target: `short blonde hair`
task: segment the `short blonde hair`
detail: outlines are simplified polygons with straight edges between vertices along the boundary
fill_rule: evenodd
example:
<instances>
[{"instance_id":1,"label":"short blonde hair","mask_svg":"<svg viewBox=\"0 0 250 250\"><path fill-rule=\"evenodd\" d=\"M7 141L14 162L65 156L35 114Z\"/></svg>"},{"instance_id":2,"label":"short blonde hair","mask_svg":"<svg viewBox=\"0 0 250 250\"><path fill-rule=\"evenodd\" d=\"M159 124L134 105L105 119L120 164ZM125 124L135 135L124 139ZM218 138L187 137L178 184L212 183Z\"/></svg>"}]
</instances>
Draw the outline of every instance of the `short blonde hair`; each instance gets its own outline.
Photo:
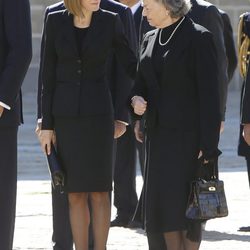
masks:
<instances>
[{"instance_id":1,"label":"short blonde hair","mask_svg":"<svg viewBox=\"0 0 250 250\"><path fill-rule=\"evenodd\" d=\"M76 16L78 16L82 17L83 15L83 13L81 7L81 0L64 0L64 5L67 10L72 14Z\"/></svg>"}]
</instances>

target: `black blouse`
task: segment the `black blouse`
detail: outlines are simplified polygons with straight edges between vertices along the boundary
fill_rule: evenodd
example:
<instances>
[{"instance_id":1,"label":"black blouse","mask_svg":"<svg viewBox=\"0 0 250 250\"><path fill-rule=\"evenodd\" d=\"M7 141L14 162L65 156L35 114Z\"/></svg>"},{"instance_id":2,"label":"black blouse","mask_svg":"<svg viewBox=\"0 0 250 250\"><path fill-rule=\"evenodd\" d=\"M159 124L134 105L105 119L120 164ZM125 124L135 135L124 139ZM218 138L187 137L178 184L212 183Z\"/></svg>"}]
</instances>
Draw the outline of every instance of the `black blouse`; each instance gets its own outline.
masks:
<instances>
[{"instance_id":1,"label":"black blouse","mask_svg":"<svg viewBox=\"0 0 250 250\"><path fill-rule=\"evenodd\" d=\"M89 29L89 27L85 28L81 28L74 26L75 33L77 46L78 52L80 55L81 53L82 42L85 38Z\"/></svg>"}]
</instances>

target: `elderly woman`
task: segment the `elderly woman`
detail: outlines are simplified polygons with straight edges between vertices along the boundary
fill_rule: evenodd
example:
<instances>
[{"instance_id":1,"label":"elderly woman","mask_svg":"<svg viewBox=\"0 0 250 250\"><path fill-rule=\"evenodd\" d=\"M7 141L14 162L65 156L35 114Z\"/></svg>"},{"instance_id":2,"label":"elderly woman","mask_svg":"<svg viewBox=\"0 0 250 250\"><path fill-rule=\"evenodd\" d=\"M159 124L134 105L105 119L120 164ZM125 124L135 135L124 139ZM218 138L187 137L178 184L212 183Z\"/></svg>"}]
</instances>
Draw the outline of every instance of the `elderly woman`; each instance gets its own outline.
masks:
<instances>
[{"instance_id":1,"label":"elderly woman","mask_svg":"<svg viewBox=\"0 0 250 250\"><path fill-rule=\"evenodd\" d=\"M190 8L190 2L186 0L144 0L143 5L143 13L147 18L148 22L157 29L147 33L142 42L137 79L132 94L132 104L135 114L142 116L146 110L147 152L147 161L143 201L143 209L144 225L147 233L163 233L167 250L194 250L199 249L200 241L200 224L194 235L193 228L193 223L185 217L186 206L190 189L190 183L194 178L200 161L208 162L218 157L218 146L220 123L216 54L211 33L204 28L192 22L186 15Z\"/></svg>"}]
</instances>

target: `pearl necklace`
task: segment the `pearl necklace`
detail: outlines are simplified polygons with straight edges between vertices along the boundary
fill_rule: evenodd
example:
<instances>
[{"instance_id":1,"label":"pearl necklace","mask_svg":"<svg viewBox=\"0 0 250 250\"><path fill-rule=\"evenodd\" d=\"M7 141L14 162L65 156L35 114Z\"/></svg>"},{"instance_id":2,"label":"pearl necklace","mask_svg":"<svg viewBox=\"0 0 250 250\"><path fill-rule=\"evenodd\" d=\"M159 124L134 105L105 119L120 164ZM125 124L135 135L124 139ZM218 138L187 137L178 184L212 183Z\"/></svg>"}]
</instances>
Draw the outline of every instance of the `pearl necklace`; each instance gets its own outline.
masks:
<instances>
[{"instance_id":1,"label":"pearl necklace","mask_svg":"<svg viewBox=\"0 0 250 250\"><path fill-rule=\"evenodd\" d=\"M169 42L175 33L178 28L184 20L185 18L185 16L184 16L177 26L175 28L166 42L164 43L161 42L162 30L164 29L160 29L159 37L158 41L159 39L159 44L162 46L164 46L169 43Z\"/></svg>"}]
</instances>

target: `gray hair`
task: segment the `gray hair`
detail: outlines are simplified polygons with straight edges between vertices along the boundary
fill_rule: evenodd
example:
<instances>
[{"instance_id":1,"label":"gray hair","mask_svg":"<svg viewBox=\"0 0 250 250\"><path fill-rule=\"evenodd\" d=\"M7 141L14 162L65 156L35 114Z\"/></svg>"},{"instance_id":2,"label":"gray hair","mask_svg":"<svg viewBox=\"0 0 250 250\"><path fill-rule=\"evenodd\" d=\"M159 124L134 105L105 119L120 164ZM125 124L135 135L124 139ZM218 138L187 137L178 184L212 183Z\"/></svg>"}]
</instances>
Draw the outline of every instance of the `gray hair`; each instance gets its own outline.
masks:
<instances>
[{"instance_id":1,"label":"gray hair","mask_svg":"<svg viewBox=\"0 0 250 250\"><path fill-rule=\"evenodd\" d=\"M162 3L170 12L170 16L173 18L177 18L183 16L187 14L191 8L192 4L191 6L190 0L157 0L157 1Z\"/></svg>"}]
</instances>

